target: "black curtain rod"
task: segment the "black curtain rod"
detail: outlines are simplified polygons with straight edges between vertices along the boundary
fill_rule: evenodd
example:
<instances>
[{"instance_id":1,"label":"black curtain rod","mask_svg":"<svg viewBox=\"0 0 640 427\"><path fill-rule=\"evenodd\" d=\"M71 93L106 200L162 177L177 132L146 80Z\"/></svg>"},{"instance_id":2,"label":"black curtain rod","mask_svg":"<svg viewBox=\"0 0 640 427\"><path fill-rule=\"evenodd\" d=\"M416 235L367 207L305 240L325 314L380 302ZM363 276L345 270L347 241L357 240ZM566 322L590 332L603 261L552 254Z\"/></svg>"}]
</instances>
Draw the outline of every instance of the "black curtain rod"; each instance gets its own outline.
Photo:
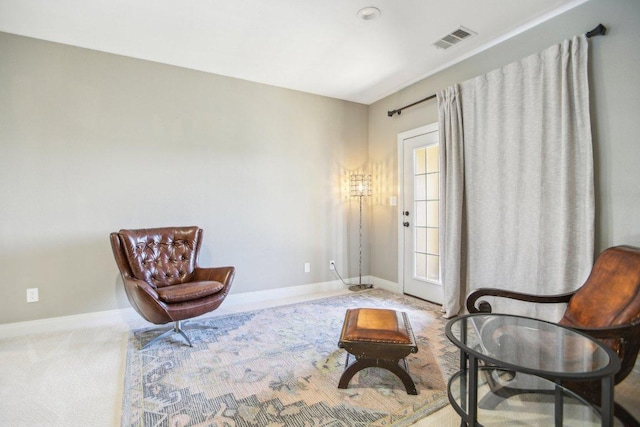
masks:
<instances>
[{"instance_id":1,"label":"black curtain rod","mask_svg":"<svg viewBox=\"0 0 640 427\"><path fill-rule=\"evenodd\" d=\"M436 94L434 94L413 103L405 106L398 109L392 110L387 112L389 118L396 114L400 115L403 110L414 106L426 101L436 98ZM606 34L607 28L603 24L599 24L596 28L584 34L588 38L592 37Z\"/></svg>"},{"instance_id":2,"label":"black curtain rod","mask_svg":"<svg viewBox=\"0 0 640 427\"><path fill-rule=\"evenodd\" d=\"M388 112L388 116L391 117L395 114L401 115L402 110L406 109L431 99L436 98L436 93L425 98L395 110L389 111Z\"/></svg>"}]
</instances>

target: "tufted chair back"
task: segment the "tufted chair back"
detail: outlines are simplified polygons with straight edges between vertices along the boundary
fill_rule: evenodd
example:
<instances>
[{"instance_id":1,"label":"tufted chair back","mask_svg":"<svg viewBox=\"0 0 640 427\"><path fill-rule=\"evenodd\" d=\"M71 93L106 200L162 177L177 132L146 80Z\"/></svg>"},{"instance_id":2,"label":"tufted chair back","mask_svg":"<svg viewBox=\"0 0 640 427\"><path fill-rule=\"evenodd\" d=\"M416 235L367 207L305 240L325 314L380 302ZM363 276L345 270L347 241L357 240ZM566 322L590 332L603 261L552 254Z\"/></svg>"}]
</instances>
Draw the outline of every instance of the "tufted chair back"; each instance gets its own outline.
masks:
<instances>
[{"instance_id":1,"label":"tufted chair back","mask_svg":"<svg viewBox=\"0 0 640 427\"><path fill-rule=\"evenodd\" d=\"M133 230L120 230L120 235L124 251L128 261L132 276L139 280L143 280L155 288L160 288L192 281L197 258L201 243L202 230L194 225L193 227L185 227Z\"/></svg>"}]
</instances>

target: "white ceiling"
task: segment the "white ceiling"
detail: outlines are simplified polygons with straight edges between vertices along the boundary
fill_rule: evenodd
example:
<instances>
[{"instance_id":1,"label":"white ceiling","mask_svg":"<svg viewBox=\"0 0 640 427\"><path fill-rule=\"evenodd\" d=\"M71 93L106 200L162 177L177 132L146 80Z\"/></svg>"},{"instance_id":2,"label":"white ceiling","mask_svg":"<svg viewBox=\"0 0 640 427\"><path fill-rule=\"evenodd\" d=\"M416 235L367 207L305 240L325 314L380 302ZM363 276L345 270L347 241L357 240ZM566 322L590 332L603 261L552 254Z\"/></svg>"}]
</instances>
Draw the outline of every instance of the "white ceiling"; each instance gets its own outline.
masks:
<instances>
[{"instance_id":1,"label":"white ceiling","mask_svg":"<svg viewBox=\"0 0 640 427\"><path fill-rule=\"evenodd\" d=\"M452 64L582 3L587 0L205 0L0 0L0 31L228 76L366 104L370 104ZM478 34L447 50L436 49L432 43L460 26L473 30ZM363 21L355 15L364 6L375 6L383 12L377 20Z\"/></svg>"}]
</instances>

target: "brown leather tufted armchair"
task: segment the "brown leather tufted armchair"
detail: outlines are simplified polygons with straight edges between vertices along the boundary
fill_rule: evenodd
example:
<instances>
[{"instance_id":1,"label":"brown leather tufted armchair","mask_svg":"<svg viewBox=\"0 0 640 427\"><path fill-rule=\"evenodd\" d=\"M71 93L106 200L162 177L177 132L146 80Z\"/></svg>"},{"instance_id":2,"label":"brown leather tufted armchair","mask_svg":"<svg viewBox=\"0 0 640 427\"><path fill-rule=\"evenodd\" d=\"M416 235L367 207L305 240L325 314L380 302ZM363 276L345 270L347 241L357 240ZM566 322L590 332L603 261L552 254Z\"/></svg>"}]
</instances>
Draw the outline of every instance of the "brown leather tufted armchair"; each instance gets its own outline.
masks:
<instances>
[{"instance_id":1,"label":"brown leather tufted armchair","mask_svg":"<svg viewBox=\"0 0 640 427\"><path fill-rule=\"evenodd\" d=\"M165 324L174 321L174 327L145 344L143 348L173 333L180 333L191 347L192 343L181 327L181 321L210 312L218 308L228 294L235 274L235 267L201 268L196 263L202 241L202 230L195 226L190 227L174 227L133 230L122 230L110 234L111 243L115 259L121 274L127 296L134 309L146 320L155 324Z\"/></svg>"},{"instance_id":2,"label":"brown leather tufted armchair","mask_svg":"<svg viewBox=\"0 0 640 427\"><path fill-rule=\"evenodd\" d=\"M491 306L488 302L479 299L487 296L507 298L536 303L568 303L565 313L559 324L575 329L599 339L611 347L620 357L621 367L615 377L616 385L626 378L633 369L640 349L640 248L628 246L616 246L603 251L596 261L586 282L576 291L564 294L548 296L524 294L502 289L482 288L470 293L466 302L467 309L470 313L491 312ZM600 381L563 384L595 404L600 404ZM626 426L640 426L639 422L625 409L616 402L614 413Z\"/></svg>"}]
</instances>

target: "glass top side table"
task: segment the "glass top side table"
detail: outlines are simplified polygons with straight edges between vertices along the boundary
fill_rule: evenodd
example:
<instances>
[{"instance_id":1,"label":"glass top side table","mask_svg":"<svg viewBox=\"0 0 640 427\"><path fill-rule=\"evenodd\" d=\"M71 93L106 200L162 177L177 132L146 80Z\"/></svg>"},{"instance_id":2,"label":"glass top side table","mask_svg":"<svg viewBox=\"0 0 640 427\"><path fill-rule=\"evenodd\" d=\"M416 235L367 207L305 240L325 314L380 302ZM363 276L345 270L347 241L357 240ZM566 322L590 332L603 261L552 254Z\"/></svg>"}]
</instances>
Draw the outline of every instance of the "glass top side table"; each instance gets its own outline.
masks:
<instances>
[{"instance_id":1,"label":"glass top side table","mask_svg":"<svg viewBox=\"0 0 640 427\"><path fill-rule=\"evenodd\" d=\"M567 396L575 398L584 405L589 404L561 386L564 380L579 381L600 380L602 384L601 422L603 426L611 426L613 422L613 377L620 367L619 358L611 349L589 336L551 322L511 315L482 313L462 316L449 321L446 327L446 335L460 350L460 370L450 382L449 395L451 403L468 425L478 426L478 362L482 361L484 365L524 374L551 384L555 394L555 419L557 425L562 425L563 411L563 399ZM451 385L456 382L456 393L463 402L458 401L452 396Z\"/></svg>"}]
</instances>

